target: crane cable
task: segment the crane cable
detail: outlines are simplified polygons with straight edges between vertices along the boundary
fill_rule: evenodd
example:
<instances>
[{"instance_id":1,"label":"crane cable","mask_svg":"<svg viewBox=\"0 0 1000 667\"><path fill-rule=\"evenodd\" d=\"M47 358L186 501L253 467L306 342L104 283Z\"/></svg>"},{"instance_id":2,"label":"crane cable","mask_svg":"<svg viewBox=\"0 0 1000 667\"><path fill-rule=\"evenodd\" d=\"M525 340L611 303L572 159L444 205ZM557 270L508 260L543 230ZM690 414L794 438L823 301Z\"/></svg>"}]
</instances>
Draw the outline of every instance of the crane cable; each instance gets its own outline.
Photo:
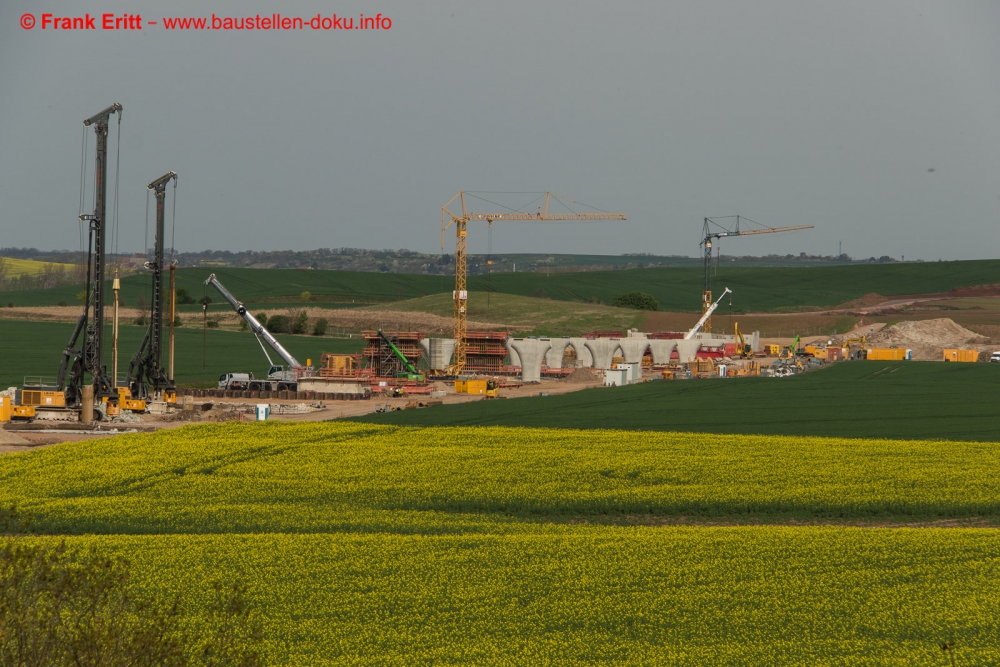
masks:
<instances>
[{"instance_id":1,"label":"crane cable","mask_svg":"<svg viewBox=\"0 0 1000 667\"><path fill-rule=\"evenodd\" d=\"M148 229L149 207L149 193L150 191L147 187L146 196L145 226L144 240L143 253L144 257L148 255Z\"/></svg>"}]
</instances>

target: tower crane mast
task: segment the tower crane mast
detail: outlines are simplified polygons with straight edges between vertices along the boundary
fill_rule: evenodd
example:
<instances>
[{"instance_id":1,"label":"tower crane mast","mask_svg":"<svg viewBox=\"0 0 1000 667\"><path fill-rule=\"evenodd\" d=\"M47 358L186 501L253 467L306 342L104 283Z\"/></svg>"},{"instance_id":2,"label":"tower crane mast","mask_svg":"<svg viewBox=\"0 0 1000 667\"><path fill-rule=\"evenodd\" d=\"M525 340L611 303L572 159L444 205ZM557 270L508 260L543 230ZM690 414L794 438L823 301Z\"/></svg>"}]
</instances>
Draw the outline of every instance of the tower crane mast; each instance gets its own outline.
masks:
<instances>
[{"instance_id":1,"label":"tower crane mast","mask_svg":"<svg viewBox=\"0 0 1000 667\"><path fill-rule=\"evenodd\" d=\"M716 221L724 218L704 218L702 247L704 247L704 286L702 298L703 328L706 333L711 333L711 315L710 310L713 304L711 287L711 265L713 249L713 240L725 237L733 237L766 234L811 229L812 225L787 226L783 227L769 227L763 226L755 228L741 229L741 221L754 222L743 216L728 216L729 219L735 218L735 226L730 229L722 226ZM712 225L720 229L713 230Z\"/></svg>"},{"instance_id":2,"label":"tower crane mast","mask_svg":"<svg viewBox=\"0 0 1000 667\"><path fill-rule=\"evenodd\" d=\"M454 375L460 374L466 365L467 347L466 332L468 295L467 288L467 223L472 220L485 221L491 226L494 221L580 221L627 220L625 213L599 212L595 213L549 212L549 204L552 197L568 202L578 203L551 192L546 192L544 204L533 213L513 210L505 212L469 212L465 199L466 191L460 191L442 207L441 220L441 247L443 252L446 228L454 225L456 230L455 279L455 289L453 293L454 307L454 326L453 333L456 344L453 363L448 370L449 374ZM458 199L460 203L461 213L454 213L448 209Z\"/></svg>"}]
</instances>

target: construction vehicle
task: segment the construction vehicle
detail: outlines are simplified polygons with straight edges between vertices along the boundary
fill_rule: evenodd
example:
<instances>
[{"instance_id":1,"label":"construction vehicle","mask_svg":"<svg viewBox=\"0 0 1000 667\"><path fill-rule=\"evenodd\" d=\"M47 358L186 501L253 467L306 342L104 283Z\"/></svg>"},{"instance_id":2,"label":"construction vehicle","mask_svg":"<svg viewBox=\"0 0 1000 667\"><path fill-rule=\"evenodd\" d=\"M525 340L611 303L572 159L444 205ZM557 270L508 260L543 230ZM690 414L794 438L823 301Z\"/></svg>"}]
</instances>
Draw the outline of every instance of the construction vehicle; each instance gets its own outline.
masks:
<instances>
[{"instance_id":1,"label":"construction vehicle","mask_svg":"<svg viewBox=\"0 0 1000 667\"><path fill-rule=\"evenodd\" d=\"M800 339L800 335L796 335L792 343L783 350L779 356L779 358L784 359L790 359L794 357L798 352L798 344Z\"/></svg>"},{"instance_id":2,"label":"construction vehicle","mask_svg":"<svg viewBox=\"0 0 1000 667\"><path fill-rule=\"evenodd\" d=\"M738 322L734 322L734 334L738 341L736 351L737 355L741 358L752 358L754 355L754 351L749 343L747 343L741 331L740 331Z\"/></svg>"},{"instance_id":3,"label":"construction vehicle","mask_svg":"<svg viewBox=\"0 0 1000 667\"><path fill-rule=\"evenodd\" d=\"M152 287L149 325L137 351L129 363L126 379L130 401L141 401L143 410L148 399L162 400L168 403L176 403L176 388L161 364L163 333L164 303L163 287L164 277L164 225L165 191L167 183L173 180L176 186L177 173L172 171L147 185L148 190L153 191L156 199L156 223L154 237L154 252L152 262L145 262L145 267L152 272Z\"/></svg>"},{"instance_id":4,"label":"construction vehicle","mask_svg":"<svg viewBox=\"0 0 1000 667\"><path fill-rule=\"evenodd\" d=\"M83 312L65 348L55 384L55 390L64 392L66 407L77 409L84 407L84 386L92 383L95 400L92 404L99 413L106 401L117 403L119 396L113 378L109 378L103 363L104 308L105 304L104 291L106 244L107 143L110 115L117 113L119 125L119 144L122 106L116 103L84 121L84 127L93 126L96 137L94 213L79 215L80 220L88 223L88 248L86 281L84 291ZM83 343L77 346L82 333Z\"/></svg>"},{"instance_id":5,"label":"construction vehicle","mask_svg":"<svg viewBox=\"0 0 1000 667\"><path fill-rule=\"evenodd\" d=\"M712 303L711 280L711 269L714 240L722 238L775 233L814 228L812 225L791 226L774 228L761 225L743 216L737 215L718 218L704 218L703 231L703 239L700 245L704 246L704 289L702 299L703 314L707 312ZM735 218L735 226L731 228L724 227L717 221ZM751 229L741 229L741 220L759 226ZM709 315L704 324L704 332L711 333L711 319ZM719 229L713 230L713 226Z\"/></svg>"},{"instance_id":6,"label":"construction vehicle","mask_svg":"<svg viewBox=\"0 0 1000 667\"><path fill-rule=\"evenodd\" d=\"M397 377L420 382L424 382L424 375L418 371L406 357L380 328L378 331L380 337L386 344L395 356L399 359L406 371L405 373L399 373Z\"/></svg>"},{"instance_id":7,"label":"construction vehicle","mask_svg":"<svg viewBox=\"0 0 1000 667\"><path fill-rule=\"evenodd\" d=\"M727 286L724 291L715 302L710 304L696 324L684 336L684 340L691 340L700 331L707 322L709 322L712 314L717 308L722 299L728 294L733 293Z\"/></svg>"},{"instance_id":8,"label":"construction vehicle","mask_svg":"<svg viewBox=\"0 0 1000 667\"><path fill-rule=\"evenodd\" d=\"M312 368L302 364L276 340L254 316L250 314L245 306L240 302L220 283L215 274L211 274L204 282L205 286L211 284L233 308L238 315L245 321L256 338L270 366L266 379L254 379L251 374L224 374L220 377L219 388L231 388L230 376L234 377L239 376L241 384L245 375L251 391L270 391L297 390L300 377L312 376ZM265 341L284 361L286 365L275 365L264 346Z\"/></svg>"},{"instance_id":9,"label":"construction vehicle","mask_svg":"<svg viewBox=\"0 0 1000 667\"><path fill-rule=\"evenodd\" d=\"M595 213L580 213L566 212L550 213L548 209L551 196L564 205L568 203L577 204L578 202L546 191L543 206L538 207L537 213L524 212L512 209L503 213L484 213L468 212L465 199L466 191L460 191L442 207L441 220L441 248L443 253L445 230L454 223L456 230L455 276L455 289L453 293L454 309L454 321L453 336L456 343L452 364L446 368L445 375L458 376L465 368L468 344L466 335L467 307L468 300L466 251L467 245L467 223L471 220L487 221L491 231L493 221L574 221L627 220L626 215L622 213L599 212ZM461 215L456 215L447 208L458 198L461 202Z\"/></svg>"}]
</instances>

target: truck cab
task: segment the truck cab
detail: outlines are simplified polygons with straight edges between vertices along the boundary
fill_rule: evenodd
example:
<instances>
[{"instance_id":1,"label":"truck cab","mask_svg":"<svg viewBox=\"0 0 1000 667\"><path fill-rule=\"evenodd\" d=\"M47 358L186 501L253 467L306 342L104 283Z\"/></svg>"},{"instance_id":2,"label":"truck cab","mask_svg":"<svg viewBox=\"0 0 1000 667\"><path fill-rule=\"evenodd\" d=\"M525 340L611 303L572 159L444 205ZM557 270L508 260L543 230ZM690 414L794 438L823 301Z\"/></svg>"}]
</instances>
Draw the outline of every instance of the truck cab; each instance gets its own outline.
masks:
<instances>
[{"instance_id":1,"label":"truck cab","mask_svg":"<svg viewBox=\"0 0 1000 667\"><path fill-rule=\"evenodd\" d=\"M250 387L250 381L253 380L253 372L249 373L225 373L221 375L218 382L218 388L226 390L248 390Z\"/></svg>"},{"instance_id":2,"label":"truck cab","mask_svg":"<svg viewBox=\"0 0 1000 667\"><path fill-rule=\"evenodd\" d=\"M1000 351L996 351L992 353L992 354L989 361L992 363L1000 363Z\"/></svg>"}]
</instances>

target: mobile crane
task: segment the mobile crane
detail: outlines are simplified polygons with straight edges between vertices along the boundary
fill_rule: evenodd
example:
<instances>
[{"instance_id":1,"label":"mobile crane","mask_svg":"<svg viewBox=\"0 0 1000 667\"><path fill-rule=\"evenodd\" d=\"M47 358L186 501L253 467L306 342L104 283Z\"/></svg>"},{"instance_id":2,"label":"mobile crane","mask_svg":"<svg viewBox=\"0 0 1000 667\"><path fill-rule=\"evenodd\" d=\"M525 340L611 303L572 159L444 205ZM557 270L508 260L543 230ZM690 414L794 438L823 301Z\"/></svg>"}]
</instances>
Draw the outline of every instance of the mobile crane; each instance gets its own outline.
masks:
<instances>
[{"instance_id":1,"label":"mobile crane","mask_svg":"<svg viewBox=\"0 0 1000 667\"><path fill-rule=\"evenodd\" d=\"M162 398L167 402L176 402L176 389L164 370L161 362L163 322L164 217L165 191L167 183L173 180L176 186L177 173L172 171L147 185L149 191L153 191L156 199L156 223L153 261L145 263L145 267L152 272L152 290L150 322L139 348L129 365L127 373L127 384L130 394L130 399L145 401L153 397Z\"/></svg>"},{"instance_id":2,"label":"mobile crane","mask_svg":"<svg viewBox=\"0 0 1000 667\"><path fill-rule=\"evenodd\" d=\"M684 339L687 340L693 339L694 337L710 319L712 314L717 308L722 299L728 294L733 293L727 286L723 293L715 302L710 304L702 316L694 326L684 335Z\"/></svg>"},{"instance_id":3,"label":"mobile crane","mask_svg":"<svg viewBox=\"0 0 1000 667\"><path fill-rule=\"evenodd\" d=\"M299 378L312 375L312 368L303 365L277 341L255 317L249 313L244 304L237 300L221 283L213 273L204 281L205 285L212 285L234 309L239 316L245 321L256 338L269 363L270 368L266 379L254 379L252 373L246 374L230 373L221 375L218 385L220 389L237 388L233 385L239 384L241 389L273 391L289 390L296 391ZM285 361L285 366L275 365L263 344L265 342Z\"/></svg>"}]
</instances>

